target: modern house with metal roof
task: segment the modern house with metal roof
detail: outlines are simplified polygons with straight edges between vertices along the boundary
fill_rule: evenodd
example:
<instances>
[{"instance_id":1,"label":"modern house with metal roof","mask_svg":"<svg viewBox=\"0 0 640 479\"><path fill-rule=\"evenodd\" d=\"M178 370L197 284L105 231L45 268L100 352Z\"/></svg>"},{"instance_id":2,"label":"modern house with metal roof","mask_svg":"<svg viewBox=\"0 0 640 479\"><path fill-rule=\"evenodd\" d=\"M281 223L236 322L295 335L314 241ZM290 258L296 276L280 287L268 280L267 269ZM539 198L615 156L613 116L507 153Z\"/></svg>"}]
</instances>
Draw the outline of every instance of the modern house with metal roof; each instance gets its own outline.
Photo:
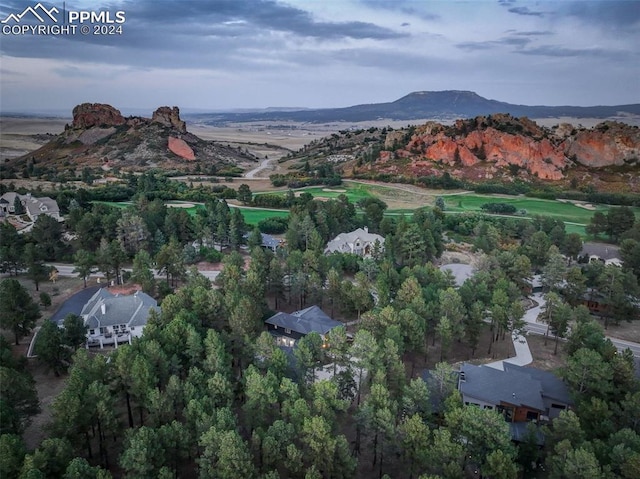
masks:
<instances>
[{"instance_id":1,"label":"modern house with metal roof","mask_svg":"<svg viewBox=\"0 0 640 479\"><path fill-rule=\"evenodd\" d=\"M349 233L341 233L333 239L329 241L325 249L325 253L329 254L334 252L355 254L366 258L370 257L376 253L383 253L385 238L377 234L369 233L367 226L363 228L359 228Z\"/></svg>"},{"instance_id":2,"label":"modern house with metal roof","mask_svg":"<svg viewBox=\"0 0 640 479\"><path fill-rule=\"evenodd\" d=\"M264 323L267 325L268 331L276 337L276 343L282 346L293 347L296 341L304 336L313 332L318 333L324 340L326 335L331 329L344 324L333 319L323 312L319 307L314 305L305 309L291 313L280 312L267 319Z\"/></svg>"},{"instance_id":3,"label":"modern house with metal roof","mask_svg":"<svg viewBox=\"0 0 640 479\"><path fill-rule=\"evenodd\" d=\"M460 369L458 387L465 405L472 405L488 409L495 409L503 413L508 422L520 422L546 420L558 417L561 411L570 407L573 403L566 385L561 379L549 372L533 368L518 366L504 362L504 371L485 366L476 366L465 362Z\"/></svg>"},{"instance_id":4,"label":"modern house with metal roof","mask_svg":"<svg viewBox=\"0 0 640 479\"><path fill-rule=\"evenodd\" d=\"M151 310L160 311L155 299L140 290L132 295L115 295L102 287L90 298L81 311L81 315L87 328L87 347L99 345L102 349L106 345L113 344L116 348L119 343L127 342L131 344L132 338L141 336Z\"/></svg>"}]
</instances>

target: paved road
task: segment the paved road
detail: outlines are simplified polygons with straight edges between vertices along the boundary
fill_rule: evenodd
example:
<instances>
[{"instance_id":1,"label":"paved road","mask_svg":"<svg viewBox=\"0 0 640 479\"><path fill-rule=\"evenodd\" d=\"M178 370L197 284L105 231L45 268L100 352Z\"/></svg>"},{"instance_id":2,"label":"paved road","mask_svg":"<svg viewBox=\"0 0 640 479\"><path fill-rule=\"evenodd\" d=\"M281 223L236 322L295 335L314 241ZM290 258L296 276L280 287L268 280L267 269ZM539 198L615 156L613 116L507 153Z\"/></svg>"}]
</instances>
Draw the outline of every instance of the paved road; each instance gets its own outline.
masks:
<instances>
[{"instance_id":1,"label":"paved road","mask_svg":"<svg viewBox=\"0 0 640 479\"><path fill-rule=\"evenodd\" d=\"M244 178L251 179L255 179L256 174L261 171L265 169L269 168L272 161L271 159L266 159L262 160L259 166L251 170L244 174Z\"/></svg>"},{"instance_id":2,"label":"paved road","mask_svg":"<svg viewBox=\"0 0 640 479\"><path fill-rule=\"evenodd\" d=\"M525 312L524 320L527 322L526 329L528 333L542 335L547 334L547 325L537 319L545 304L543 293L535 293L530 297L539 304L537 306L530 309ZM619 339L608 336L604 336L610 340L619 351L623 351L627 349L631 350L634 356L640 357L640 343L633 342ZM553 337L551 333L549 337Z\"/></svg>"},{"instance_id":3,"label":"paved road","mask_svg":"<svg viewBox=\"0 0 640 479\"><path fill-rule=\"evenodd\" d=\"M49 265L55 267L58 271L59 276L73 276L77 277L77 273L73 273L74 267L73 265L60 263L53 263ZM220 271L213 271L199 271L202 275L206 277L212 281L214 281L220 273ZM166 275L160 274L157 270L153 269L154 277L157 278L166 278ZM104 278L104 274L100 272L98 272L91 274L91 278L92 277ZM123 271L127 271L131 272L131 268L123 268L122 272Z\"/></svg>"}]
</instances>

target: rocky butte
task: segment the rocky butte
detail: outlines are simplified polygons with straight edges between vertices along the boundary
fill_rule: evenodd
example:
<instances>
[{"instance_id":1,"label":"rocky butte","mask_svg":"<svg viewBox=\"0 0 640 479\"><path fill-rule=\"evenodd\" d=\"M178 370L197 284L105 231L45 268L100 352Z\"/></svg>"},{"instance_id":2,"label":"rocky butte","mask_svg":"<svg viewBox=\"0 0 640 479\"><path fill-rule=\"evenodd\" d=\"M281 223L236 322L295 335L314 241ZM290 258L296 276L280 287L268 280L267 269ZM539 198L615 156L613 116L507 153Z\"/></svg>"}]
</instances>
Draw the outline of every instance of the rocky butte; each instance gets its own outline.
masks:
<instances>
[{"instance_id":1,"label":"rocky butte","mask_svg":"<svg viewBox=\"0 0 640 479\"><path fill-rule=\"evenodd\" d=\"M73 108L73 119L64 132L34 152L10 161L7 170L15 172L30 160L48 167L66 169L75 164L82 167L100 167L104 172L116 167L125 170L138 171L153 167L189 172L194 170L211 174L216 174L230 166L242 163L253 164L257 159L244 152L210 141L203 140L187 131L186 124L180 117L179 107L162 106L155 110L150 118L136 116L124 117L119 110L108 104L84 103Z\"/></svg>"}]
</instances>

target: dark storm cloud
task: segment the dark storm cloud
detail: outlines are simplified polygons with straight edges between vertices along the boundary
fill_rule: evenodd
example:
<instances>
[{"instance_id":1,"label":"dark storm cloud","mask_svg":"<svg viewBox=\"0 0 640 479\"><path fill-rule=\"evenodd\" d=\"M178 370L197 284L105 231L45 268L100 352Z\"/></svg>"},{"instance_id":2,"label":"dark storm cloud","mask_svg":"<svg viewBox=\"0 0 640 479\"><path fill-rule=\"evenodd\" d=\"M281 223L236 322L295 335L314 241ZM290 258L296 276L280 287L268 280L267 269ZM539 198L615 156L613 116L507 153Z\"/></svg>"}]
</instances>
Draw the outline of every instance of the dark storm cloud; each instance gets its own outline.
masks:
<instances>
[{"instance_id":1,"label":"dark storm cloud","mask_svg":"<svg viewBox=\"0 0 640 479\"><path fill-rule=\"evenodd\" d=\"M246 2L225 0L205 1L160 2L148 0L126 2L122 7L130 18L134 18L136 22L152 24L157 28L165 25L173 29L184 28L185 34L189 34L193 26L216 25L234 26L224 22L245 22L249 26L282 32L286 32L305 37L328 39L338 38L375 39L381 40L401 37L405 35L371 23L357 21L343 22L328 22L316 21L309 12L270 0L263 0Z\"/></svg>"},{"instance_id":2,"label":"dark storm cloud","mask_svg":"<svg viewBox=\"0 0 640 479\"><path fill-rule=\"evenodd\" d=\"M639 55L627 51L623 51L599 48L569 48L556 45L543 45L534 48L519 50L516 52L524 55L554 57L596 57L604 59L617 61L632 60ZM635 62L639 59L635 58Z\"/></svg>"},{"instance_id":3,"label":"dark storm cloud","mask_svg":"<svg viewBox=\"0 0 640 479\"><path fill-rule=\"evenodd\" d=\"M474 51L487 50L503 46L510 46L518 48L523 48L532 41L528 38L510 36L494 40L478 42L464 42L454 45L458 48L465 51Z\"/></svg>"},{"instance_id":4,"label":"dark storm cloud","mask_svg":"<svg viewBox=\"0 0 640 479\"><path fill-rule=\"evenodd\" d=\"M546 12L536 11L531 10L527 7L513 7L508 9L508 11L519 15L532 16L544 16Z\"/></svg>"},{"instance_id":5,"label":"dark storm cloud","mask_svg":"<svg viewBox=\"0 0 640 479\"><path fill-rule=\"evenodd\" d=\"M386 0L360 0L360 3L370 8L395 11L417 17L426 20L432 21L439 20L440 16L428 11L428 2L417 2L413 0L396 0L392 1Z\"/></svg>"},{"instance_id":6,"label":"dark storm cloud","mask_svg":"<svg viewBox=\"0 0 640 479\"><path fill-rule=\"evenodd\" d=\"M515 31L510 31L513 35L522 36L533 36L531 37L542 36L553 35L553 32L546 30L548 31L525 31L521 32Z\"/></svg>"},{"instance_id":7,"label":"dark storm cloud","mask_svg":"<svg viewBox=\"0 0 640 479\"><path fill-rule=\"evenodd\" d=\"M337 22L316 21L309 12L270 0L245 2L220 0L208 1L159 2L146 0L107 4L95 5L91 10L126 11L126 21L123 26L124 34L120 37L92 35L76 35L52 40L33 37L12 38L2 42L1 49L3 54L20 57L73 59L125 64L145 64L159 66L169 63L178 66L189 66L185 60L196 56L200 59L192 67L198 67L209 58L223 64L237 52L246 48L272 46L283 47L282 40L275 39L273 33L322 40L347 39L363 39L384 40L407 37L407 33L401 33L370 23L357 21ZM7 0L0 7L3 15L22 10L24 2ZM98 56L93 48L84 48L89 45L103 47ZM136 52L143 52L151 57L140 59ZM67 9L78 8L67 2ZM162 50L160 55L148 52Z\"/></svg>"}]
</instances>

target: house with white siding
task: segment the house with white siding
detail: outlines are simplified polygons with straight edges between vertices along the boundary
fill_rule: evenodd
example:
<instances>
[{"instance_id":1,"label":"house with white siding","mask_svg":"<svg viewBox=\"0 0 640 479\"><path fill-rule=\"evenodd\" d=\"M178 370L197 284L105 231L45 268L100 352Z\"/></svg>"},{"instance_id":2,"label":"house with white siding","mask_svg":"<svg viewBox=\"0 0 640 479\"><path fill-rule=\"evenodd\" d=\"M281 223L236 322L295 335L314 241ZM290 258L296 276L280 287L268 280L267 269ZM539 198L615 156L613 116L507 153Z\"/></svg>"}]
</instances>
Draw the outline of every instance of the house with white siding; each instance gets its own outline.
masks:
<instances>
[{"instance_id":1,"label":"house with white siding","mask_svg":"<svg viewBox=\"0 0 640 479\"><path fill-rule=\"evenodd\" d=\"M328 243L325 249L326 255L334 252L355 254L364 258L368 258L376 254L381 254L384 250L384 246L385 238L380 235L368 232L368 227L364 227L348 233L341 233Z\"/></svg>"},{"instance_id":2,"label":"house with white siding","mask_svg":"<svg viewBox=\"0 0 640 479\"><path fill-rule=\"evenodd\" d=\"M113 294L105 288L100 288L85 305L80 313L87 329L87 347L96 346L113 345L117 348L119 343L131 343L133 338L141 336L151 310L161 313L156 300L140 290L132 295Z\"/></svg>"}]
</instances>

